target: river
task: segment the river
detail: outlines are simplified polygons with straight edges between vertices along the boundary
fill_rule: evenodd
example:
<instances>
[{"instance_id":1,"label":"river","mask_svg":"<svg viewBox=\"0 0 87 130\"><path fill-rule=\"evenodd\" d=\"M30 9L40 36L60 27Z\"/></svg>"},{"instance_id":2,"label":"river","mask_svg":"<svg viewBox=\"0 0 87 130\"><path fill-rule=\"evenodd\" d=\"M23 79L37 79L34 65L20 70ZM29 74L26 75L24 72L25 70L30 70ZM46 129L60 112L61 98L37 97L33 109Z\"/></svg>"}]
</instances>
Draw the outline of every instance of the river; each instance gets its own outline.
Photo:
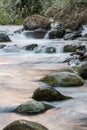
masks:
<instances>
[{"instance_id":1,"label":"river","mask_svg":"<svg viewBox=\"0 0 87 130\"><path fill-rule=\"evenodd\" d=\"M68 58L70 54L68 53L63 53L63 46L68 43L75 43L79 42L77 40L71 41L65 41L61 39L51 40L45 38L43 39L34 39L33 37L29 37L25 36L26 32L20 33L15 33L13 32L22 27L20 26L0 26L0 30L4 31L8 34L12 41L13 42L7 43L0 43L2 44L6 44L6 48L0 49L0 130L1 130L7 125L13 121L15 120L22 119L39 122L45 126L50 130L68 130L66 129L73 130L86 130L87 128L87 86L85 82L85 85L81 87L63 88L58 87L56 89L65 95L71 96L74 98L72 99L67 101L57 102L52 102L48 103L50 104L56 107L55 108L47 111L45 113L29 116L31 115L23 115L10 112L13 109L18 105L24 102L32 99L32 95L35 89L41 86L42 85L38 80L43 76L49 73L51 73L68 67L66 63L61 64L64 60ZM26 51L23 46L30 45L31 44L38 44L38 47L32 51ZM46 48L51 46L56 48L56 53L46 53ZM87 31L87 27L84 27L83 34Z\"/></svg>"}]
</instances>

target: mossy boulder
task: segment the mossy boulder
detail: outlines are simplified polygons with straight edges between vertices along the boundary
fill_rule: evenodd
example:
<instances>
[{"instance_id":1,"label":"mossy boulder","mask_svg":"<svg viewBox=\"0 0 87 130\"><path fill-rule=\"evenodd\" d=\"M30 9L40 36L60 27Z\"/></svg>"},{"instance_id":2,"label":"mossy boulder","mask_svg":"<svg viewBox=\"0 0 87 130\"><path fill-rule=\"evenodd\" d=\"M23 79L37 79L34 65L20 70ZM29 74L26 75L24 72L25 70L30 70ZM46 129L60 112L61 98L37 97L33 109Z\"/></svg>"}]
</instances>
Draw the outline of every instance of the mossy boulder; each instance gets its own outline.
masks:
<instances>
[{"instance_id":1,"label":"mossy boulder","mask_svg":"<svg viewBox=\"0 0 87 130\"><path fill-rule=\"evenodd\" d=\"M10 124L3 129L4 130L49 130L47 128L40 124L35 122L24 120L19 120L15 121Z\"/></svg>"},{"instance_id":2,"label":"mossy boulder","mask_svg":"<svg viewBox=\"0 0 87 130\"><path fill-rule=\"evenodd\" d=\"M40 113L52 108L54 107L47 104L42 103L37 101L32 101L34 100L30 101L29 101L22 104L17 107L14 111L14 112L21 113L27 114L25 113L30 114Z\"/></svg>"},{"instance_id":3,"label":"mossy boulder","mask_svg":"<svg viewBox=\"0 0 87 130\"><path fill-rule=\"evenodd\" d=\"M34 30L40 28L45 29L49 29L50 27L50 22L49 18L47 18L43 16L36 14L37 15L32 15L27 17L24 21L24 25L23 25L25 30Z\"/></svg>"},{"instance_id":4,"label":"mossy boulder","mask_svg":"<svg viewBox=\"0 0 87 130\"><path fill-rule=\"evenodd\" d=\"M33 94L32 98L38 101L61 101L62 100L71 99L71 97L67 96L65 96L53 88L49 87L42 87L37 89L36 89Z\"/></svg>"},{"instance_id":5,"label":"mossy boulder","mask_svg":"<svg viewBox=\"0 0 87 130\"><path fill-rule=\"evenodd\" d=\"M8 35L4 33L0 33L0 42L11 42L11 40Z\"/></svg>"},{"instance_id":6,"label":"mossy boulder","mask_svg":"<svg viewBox=\"0 0 87 130\"><path fill-rule=\"evenodd\" d=\"M63 51L66 52L75 52L77 48L77 46L76 45L68 44L69 45L65 45Z\"/></svg>"},{"instance_id":7,"label":"mossy boulder","mask_svg":"<svg viewBox=\"0 0 87 130\"><path fill-rule=\"evenodd\" d=\"M77 74L68 72L57 72L59 73L55 73L51 75L48 75L40 79L40 81L44 82L53 87L64 86L79 86L84 84L84 80Z\"/></svg>"}]
</instances>

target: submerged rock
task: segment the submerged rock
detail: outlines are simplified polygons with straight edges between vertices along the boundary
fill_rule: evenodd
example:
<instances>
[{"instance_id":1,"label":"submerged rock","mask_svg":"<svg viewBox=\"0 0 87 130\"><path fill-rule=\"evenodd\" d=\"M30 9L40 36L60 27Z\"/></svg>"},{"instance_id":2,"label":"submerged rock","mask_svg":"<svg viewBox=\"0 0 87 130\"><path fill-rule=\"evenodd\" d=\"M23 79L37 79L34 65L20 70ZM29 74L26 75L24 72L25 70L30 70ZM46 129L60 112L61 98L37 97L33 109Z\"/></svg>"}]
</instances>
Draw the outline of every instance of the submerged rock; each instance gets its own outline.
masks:
<instances>
[{"instance_id":1,"label":"submerged rock","mask_svg":"<svg viewBox=\"0 0 87 130\"><path fill-rule=\"evenodd\" d=\"M37 47L39 46L36 44L30 44L32 45L28 45L24 47L25 49L26 50L30 50L32 51Z\"/></svg>"},{"instance_id":2,"label":"submerged rock","mask_svg":"<svg viewBox=\"0 0 87 130\"><path fill-rule=\"evenodd\" d=\"M31 114L40 113L52 108L53 108L53 107L47 104L42 103L37 101L29 101L25 102L25 103L18 106L14 111L14 112L23 113Z\"/></svg>"},{"instance_id":3,"label":"submerged rock","mask_svg":"<svg viewBox=\"0 0 87 130\"><path fill-rule=\"evenodd\" d=\"M59 101L69 99L71 99L71 97L65 96L53 88L49 87L43 87L36 89L33 94L32 98L38 101Z\"/></svg>"},{"instance_id":4,"label":"submerged rock","mask_svg":"<svg viewBox=\"0 0 87 130\"><path fill-rule=\"evenodd\" d=\"M4 33L0 33L0 42L11 42L11 41L8 35Z\"/></svg>"},{"instance_id":5,"label":"submerged rock","mask_svg":"<svg viewBox=\"0 0 87 130\"><path fill-rule=\"evenodd\" d=\"M49 130L47 128L40 124L35 122L24 120L17 120L13 122L4 128L3 130Z\"/></svg>"},{"instance_id":6,"label":"submerged rock","mask_svg":"<svg viewBox=\"0 0 87 130\"><path fill-rule=\"evenodd\" d=\"M46 49L46 53L56 53L56 49L53 47L47 47Z\"/></svg>"},{"instance_id":7,"label":"submerged rock","mask_svg":"<svg viewBox=\"0 0 87 130\"><path fill-rule=\"evenodd\" d=\"M40 28L45 29L49 29L50 27L50 20L47 18L40 15L32 15L28 17L24 20L24 29L27 30L34 30Z\"/></svg>"},{"instance_id":8,"label":"submerged rock","mask_svg":"<svg viewBox=\"0 0 87 130\"><path fill-rule=\"evenodd\" d=\"M74 73L66 72L57 72L59 73L55 73L52 75L48 75L40 79L40 81L44 82L52 86L52 87L65 86L79 86L84 84L84 80L78 75Z\"/></svg>"}]
</instances>

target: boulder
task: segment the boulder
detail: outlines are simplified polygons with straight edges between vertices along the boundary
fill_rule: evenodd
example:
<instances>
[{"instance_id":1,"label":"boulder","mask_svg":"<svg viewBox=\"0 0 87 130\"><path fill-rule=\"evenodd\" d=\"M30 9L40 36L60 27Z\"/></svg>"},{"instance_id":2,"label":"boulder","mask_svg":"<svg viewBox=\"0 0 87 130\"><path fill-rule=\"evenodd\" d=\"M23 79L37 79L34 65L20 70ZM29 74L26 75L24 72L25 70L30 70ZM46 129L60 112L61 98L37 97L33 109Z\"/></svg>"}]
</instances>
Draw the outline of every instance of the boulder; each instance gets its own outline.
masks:
<instances>
[{"instance_id":1,"label":"boulder","mask_svg":"<svg viewBox=\"0 0 87 130\"><path fill-rule=\"evenodd\" d=\"M64 34L65 34L65 30L63 29L55 29L49 32L49 38L52 39L59 38L63 38Z\"/></svg>"},{"instance_id":2,"label":"boulder","mask_svg":"<svg viewBox=\"0 0 87 130\"><path fill-rule=\"evenodd\" d=\"M23 25L25 30L34 30L40 28L45 29L49 29L50 27L50 20L47 18L40 15L32 15L28 17L24 20L24 25Z\"/></svg>"},{"instance_id":3,"label":"boulder","mask_svg":"<svg viewBox=\"0 0 87 130\"><path fill-rule=\"evenodd\" d=\"M40 124L35 122L24 120L17 120L13 122L4 128L3 130L49 130L47 128Z\"/></svg>"},{"instance_id":4,"label":"boulder","mask_svg":"<svg viewBox=\"0 0 87 130\"><path fill-rule=\"evenodd\" d=\"M69 45L65 45L63 49L64 52L75 52L77 48L77 45L67 44Z\"/></svg>"},{"instance_id":5,"label":"boulder","mask_svg":"<svg viewBox=\"0 0 87 130\"><path fill-rule=\"evenodd\" d=\"M40 81L44 82L53 87L64 86L68 86L66 87L74 86L72 87L76 86L80 86L84 84L84 80L78 75L74 73L66 72L57 72L59 73L55 73L51 75L48 75L40 79Z\"/></svg>"},{"instance_id":6,"label":"boulder","mask_svg":"<svg viewBox=\"0 0 87 130\"><path fill-rule=\"evenodd\" d=\"M85 79L87 79L87 61L86 61L84 62L83 62L79 65L74 67L74 69L77 73L78 72L79 75Z\"/></svg>"},{"instance_id":7,"label":"boulder","mask_svg":"<svg viewBox=\"0 0 87 130\"><path fill-rule=\"evenodd\" d=\"M56 49L53 47L47 47L46 49L46 53L56 53Z\"/></svg>"},{"instance_id":8,"label":"boulder","mask_svg":"<svg viewBox=\"0 0 87 130\"><path fill-rule=\"evenodd\" d=\"M62 100L71 99L71 97L67 96L65 96L53 88L49 87L42 87L37 89L36 89L33 94L32 98L38 101L61 101Z\"/></svg>"},{"instance_id":9,"label":"boulder","mask_svg":"<svg viewBox=\"0 0 87 130\"><path fill-rule=\"evenodd\" d=\"M4 33L0 33L0 42L11 42L11 41L8 35Z\"/></svg>"},{"instance_id":10,"label":"boulder","mask_svg":"<svg viewBox=\"0 0 87 130\"><path fill-rule=\"evenodd\" d=\"M71 33L67 34L64 36L64 40L73 40L78 38L82 36L80 33L76 32L77 33Z\"/></svg>"},{"instance_id":11,"label":"boulder","mask_svg":"<svg viewBox=\"0 0 87 130\"><path fill-rule=\"evenodd\" d=\"M33 51L37 46L38 48L38 45L36 44L30 44L32 45L28 45L24 47L26 51L27 50Z\"/></svg>"},{"instance_id":12,"label":"boulder","mask_svg":"<svg viewBox=\"0 0 87 130\"><path fill-rule=\"evenodd\" d=\"M30 114L34 114L43 112L49 109L53 108L53 107L47 104L42 103L37 101L35 101L31 100L33 101L28 101L20 105L14 110L13 111L18 113L22 113L27 114L25 113Z\"/></svg>"}]
</instances>

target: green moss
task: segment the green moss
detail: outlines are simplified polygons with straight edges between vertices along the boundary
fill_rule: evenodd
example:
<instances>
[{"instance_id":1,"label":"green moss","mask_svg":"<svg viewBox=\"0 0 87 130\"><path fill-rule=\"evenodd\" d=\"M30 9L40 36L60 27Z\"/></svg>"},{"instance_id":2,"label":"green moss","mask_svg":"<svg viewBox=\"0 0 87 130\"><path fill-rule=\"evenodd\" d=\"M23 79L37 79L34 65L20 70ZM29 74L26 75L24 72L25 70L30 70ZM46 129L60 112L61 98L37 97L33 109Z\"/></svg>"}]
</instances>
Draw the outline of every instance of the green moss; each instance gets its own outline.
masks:
<instances>
[{"instance_id":1,"label":"green moss","mask_svg":"<svg viewBox=\"0 0 87 130\"><path fill-rule=\"evenodd\" d=\"M55 77L51 76L47 76L49 75L45 76L45 77L40 79L40 81L44 82L53 87L56 87L58 84L58 82Z\"/></svg>"}]
</instances>

